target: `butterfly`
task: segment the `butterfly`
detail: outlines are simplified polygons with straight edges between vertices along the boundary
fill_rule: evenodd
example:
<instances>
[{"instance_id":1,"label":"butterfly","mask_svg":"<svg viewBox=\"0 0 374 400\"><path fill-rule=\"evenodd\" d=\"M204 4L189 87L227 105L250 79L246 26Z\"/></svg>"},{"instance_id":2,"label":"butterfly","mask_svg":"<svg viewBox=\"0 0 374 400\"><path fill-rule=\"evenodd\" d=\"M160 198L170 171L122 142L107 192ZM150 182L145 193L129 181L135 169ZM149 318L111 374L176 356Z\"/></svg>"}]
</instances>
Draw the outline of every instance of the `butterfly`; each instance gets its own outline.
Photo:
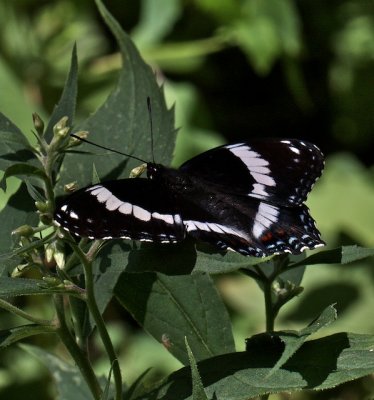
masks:
<instances>
[{"instance_id":1,"label":"butterfly","mask_svg":"<svg viewBox=\"0 0 374 400\"><path fill-rule=\"evenodd\" d=\"M177 169L169 168L153 162L147 163L147 177L107 181L78 190L65 198L57 207L54 216L55 223L75 236L93 239L108 239L119 238L160 243L179 243L187 236L209 243L222 250L231 250L249 256L261 257L284 253L298 254L307 249L312 249L325 245L304 202L313 185L321 175L324 165L324 157L320 150L313 144L298 139L258 139L247 142L226 145L211 149L187 161Z\"/></svg>"}]
</instances>

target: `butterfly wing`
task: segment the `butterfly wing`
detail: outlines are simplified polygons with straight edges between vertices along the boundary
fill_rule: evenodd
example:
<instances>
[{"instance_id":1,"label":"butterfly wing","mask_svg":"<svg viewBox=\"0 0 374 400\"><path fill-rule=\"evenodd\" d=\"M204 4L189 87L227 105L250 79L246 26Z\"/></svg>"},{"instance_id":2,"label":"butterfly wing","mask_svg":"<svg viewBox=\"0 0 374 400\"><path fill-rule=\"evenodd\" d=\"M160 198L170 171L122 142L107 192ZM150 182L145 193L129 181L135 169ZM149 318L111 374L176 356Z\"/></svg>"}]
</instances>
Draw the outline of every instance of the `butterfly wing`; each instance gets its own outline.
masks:
<instances>
[{"instance_id":1,"label":"butterfly wing","mask_svg":"<svg viewBox=\"0 0 374 400\"><path fill-rule=\"evenodd\" d=\"M324 157L320 150L313 144L295 139L284 140L278 139L268 139L266 140L252 140L248 143L241 143L222 146L203 153L185 162L180 169L221 187L223 191L234 194L243 195L277 204L288 206L299 205L304 202L314 183L321 175L324 164Z\"/></svg>"},{"instance_id":2,"label":"butterfly wing","mask_svg":"<svg viewBox=\"0 0 374 400\"><path fill-rule=\"evenodd\" d=\"M161 190L159 185L152 180L136 178L111 181L95 185L79 190L68 196L57 206L54 218L55 222L64 229L77 236L95 239L128 238L127 239L165 243L171 243L183 240L185 236L185 229L179 213L169 199L167 193Z\"/></svg>"}]
</instances>

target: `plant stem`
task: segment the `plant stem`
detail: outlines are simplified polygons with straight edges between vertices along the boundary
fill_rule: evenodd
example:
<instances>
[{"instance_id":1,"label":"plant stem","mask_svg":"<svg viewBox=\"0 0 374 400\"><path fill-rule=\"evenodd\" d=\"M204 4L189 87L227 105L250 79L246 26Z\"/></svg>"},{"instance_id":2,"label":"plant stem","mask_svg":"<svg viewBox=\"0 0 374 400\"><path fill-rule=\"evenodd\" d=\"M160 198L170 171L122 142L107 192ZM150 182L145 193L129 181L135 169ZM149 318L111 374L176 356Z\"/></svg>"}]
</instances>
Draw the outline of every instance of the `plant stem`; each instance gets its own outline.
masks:
<instances>
[{"instance_id":1,"label":"plant stem","mask_svg":"<svg viewBox=\"0 0 374 400\"><path fill-rule=\"evenodd\" d=\"M54 301L58 319L59 323L59 326L57 330L57 333L64 344L77 365L89 388L95 400L100 400L102 395L102 390L90 363L88 359L81 350L79 346L78 346L70 332L65 319L65 314L63 302L63 297L59 295L54 295Z\"/></svg>"},{"instance_id":2,"label":"plant stem","mask_svg":"<svg viewBox=\"0 0 374 400\"><path fill-rule=\"evenodd\" d=\"M116 392L116 400L122 400L122 379L118 359L103 319L95 299L94 288L94 283L92 267L92 259L95 252L100 245L100 241L96 241L89 251L90 257L86 256L80 247L73 242L70 243L73 249L79 257L83 265L84 269L86 289L86 299L87 305L93 317L113 370L113 374Z\"/></svg>"},{"instance_id":3,"label":"plant stem","mask_svg":"<svg viewBox=\"0 0 374 400\"><path fill-rule=\"evenodd\" d=\"M273 306L272 301L272 291L271 293L272 282L267 280L264 284L265 307L266 317L266 332L273 332L274 330L274 324L275 318Z\"/></svg>"}]
</instances>

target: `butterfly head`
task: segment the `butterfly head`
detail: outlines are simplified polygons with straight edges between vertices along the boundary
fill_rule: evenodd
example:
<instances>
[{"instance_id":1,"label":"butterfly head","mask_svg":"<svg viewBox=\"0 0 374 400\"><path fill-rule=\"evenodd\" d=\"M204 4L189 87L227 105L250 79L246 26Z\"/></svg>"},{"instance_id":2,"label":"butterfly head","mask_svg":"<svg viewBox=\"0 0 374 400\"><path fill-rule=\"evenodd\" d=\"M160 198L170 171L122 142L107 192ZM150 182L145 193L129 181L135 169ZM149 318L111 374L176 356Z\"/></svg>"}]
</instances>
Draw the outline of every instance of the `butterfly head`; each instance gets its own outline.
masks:
<instances>
[{"instance_id":1,"label":"butterfly head","mask_svg":"<svg viewBox=\"0 0 374 400\"><path fill-rule=\"evenodd\" d=\"M163 170L165 170L165 166L164 168L162 165L151 162L147 163L147 178L150 179L155 179L161 175Z\"/></svg>"}]
</instances>

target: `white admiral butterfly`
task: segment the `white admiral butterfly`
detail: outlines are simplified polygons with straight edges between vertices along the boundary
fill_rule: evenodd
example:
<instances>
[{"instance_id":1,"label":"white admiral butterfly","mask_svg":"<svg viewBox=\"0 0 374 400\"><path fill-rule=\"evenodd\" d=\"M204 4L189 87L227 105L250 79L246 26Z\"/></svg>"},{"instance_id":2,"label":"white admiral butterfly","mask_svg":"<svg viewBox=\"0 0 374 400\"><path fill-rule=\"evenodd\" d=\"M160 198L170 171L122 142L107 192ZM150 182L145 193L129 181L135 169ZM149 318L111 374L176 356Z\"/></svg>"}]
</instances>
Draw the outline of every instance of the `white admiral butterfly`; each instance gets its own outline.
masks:
<instances>
[{"instance_id":1,"label":"white admiral butterfly","mask_svg":"<svg viewBox=\"0 0 374 400\"><path fill-rule=\"evenodd\" d=\"M153 163L147 163L147 178L133 178L105 182L78 190L66 198L55 211L54 219L57 224L74 235L94 239L105 239L120 238L161 243L171 243L180 242L188 235L222 249L233 250L245 255L260 257L287 252L297 254L306 249L313 249L324 244L304 202L313 185L322 173L324 161L321 151L313 144L295 139L286 140L271 139L226 145L205 152L187 161L177 170Z\"/></svg>"}]
</instances>

